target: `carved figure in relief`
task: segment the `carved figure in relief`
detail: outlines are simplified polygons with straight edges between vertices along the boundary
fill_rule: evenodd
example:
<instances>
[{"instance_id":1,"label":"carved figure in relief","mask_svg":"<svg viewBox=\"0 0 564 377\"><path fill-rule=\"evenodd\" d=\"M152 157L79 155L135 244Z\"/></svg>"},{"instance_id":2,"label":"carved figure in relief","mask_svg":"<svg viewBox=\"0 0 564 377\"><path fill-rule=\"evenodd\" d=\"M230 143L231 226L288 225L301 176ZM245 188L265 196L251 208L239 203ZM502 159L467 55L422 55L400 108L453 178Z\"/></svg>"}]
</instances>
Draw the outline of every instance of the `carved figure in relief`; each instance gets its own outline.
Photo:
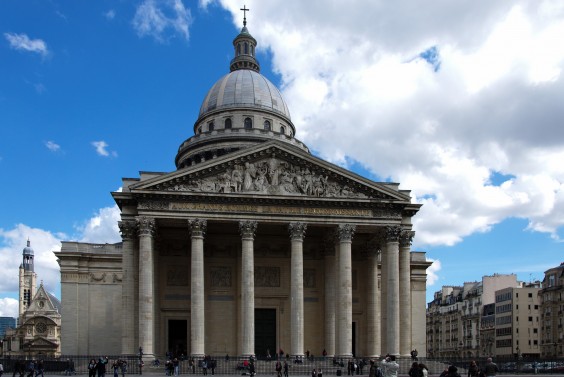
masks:
<instances>
[{"instance_id":1,"label":"carved figure in relief","mask_svg":"<svg viewBox=\"0 0 564 377\"><path fill-rule=\"evenodd\" d=\"M255 165L251 163L247 162L245 164L244 178L243 185L243 191L250 191L253 186L253 181L256 176L256 172Z\"/></svg>"}]
</instances>

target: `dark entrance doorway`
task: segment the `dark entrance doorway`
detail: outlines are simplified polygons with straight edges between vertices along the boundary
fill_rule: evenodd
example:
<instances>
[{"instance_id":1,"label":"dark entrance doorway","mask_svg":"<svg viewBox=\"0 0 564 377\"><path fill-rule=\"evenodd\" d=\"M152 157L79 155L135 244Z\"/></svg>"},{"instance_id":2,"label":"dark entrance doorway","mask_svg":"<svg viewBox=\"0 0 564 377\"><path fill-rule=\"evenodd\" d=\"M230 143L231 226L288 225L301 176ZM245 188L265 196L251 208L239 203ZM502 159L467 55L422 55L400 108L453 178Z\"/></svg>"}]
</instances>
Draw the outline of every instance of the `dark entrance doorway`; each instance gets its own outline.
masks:
<instances>
[{"instance_id":1,"label":"dark entrance doorway","mask_svg":"<svg viewBox=\"0 0 564 377\"><path fill-rule=\"evenodd\" d=\"M276 309L255 309L255 354L258 359L265 359L267 354L267 350L269 351L271 356L274 358L277 351L276 348Z\"/></svg>"},{"instance_id":2,"label":"dark entrance doorway","mask_svg":"<svg viewBox=\"0 0 564 377\"><path fill-rule=\"evenodd\" d=\"M186 349L187 341L187 320L168 320L168 347L167 351L171 351L174 357L180 357L182 354L187 355Z\"/></svg>"},{"instance_id":3,"label":"dark entrance doorway","mask_svg":"<svg viewBox=\"0 0 564 377\"><path fill-rule=\"evenodd\" d=\"M352 355L355 356L356 356L356 322L352 322Z\"/></svg>"}]
</instances>

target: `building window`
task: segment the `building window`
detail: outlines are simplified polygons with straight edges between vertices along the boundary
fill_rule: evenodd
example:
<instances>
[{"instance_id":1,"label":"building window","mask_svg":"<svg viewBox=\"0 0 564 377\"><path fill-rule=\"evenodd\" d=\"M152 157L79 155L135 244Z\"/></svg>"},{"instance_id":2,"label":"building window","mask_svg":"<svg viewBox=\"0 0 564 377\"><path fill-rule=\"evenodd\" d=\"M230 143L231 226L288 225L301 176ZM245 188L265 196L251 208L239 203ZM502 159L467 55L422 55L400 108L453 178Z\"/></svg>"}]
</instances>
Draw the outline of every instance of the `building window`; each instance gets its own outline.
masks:
<instances>
[{"instance_id":1,"label":"building window","mask_svg":"<svg viewBox=\"0 0 564 377\"><path fill-rule=\"evenodd\" d=\"M280 132L281 134L285 134L285 127L283 126L280 127Z\"/></svg>"},{"instance_id":2,"label":"building window","mask_svg":"<svg viewBox=\"0 0 564 377\"><path fill-rule=\"evenodd\" d=\"M532 293L528 293L528 297L531 298L533 297Z\"/></svg>"},{"instance_id":3,"label":"building window","mask_svg":"<svg viewBox=\"0 0 564 377\"><path fill-rule=\"evenodd\" d=\"M198 127L197 133L200 134L201 134L202 130L201 131L201 127L202 126Z\"/></svg>"},{"instance_id":4,"label":"building window","mask_svg":"<svg viewBox=\"0 0 564 377\"><path fill-rule=\"evenodd\" d=\"M246 119L245 117L244 124L244 128L247 129L252 129L252 119L248 117Z\"/></svg>"},{"instance_id":5,"label":"building window","mask_svg":"<svg viewBox=\"0 0 564 377\"><path fill-rule=\"evenodd\" d=\"M240 43L238 44L237 45L237 56L240 56L241 54L241 47Z\"/></svg>"},{"instance_id":6,"label":"building window","mask_svg":"<svg viewBox=\"0 0 564 377\"><path fill-rule=\"evenodd\" d=\"M245 42L244 45L244 54L248 54L248 42Z\"/></svg>"},{"instance_id":7,"label":"building window","mask_svg":"<svg viewBox=\"0 0 564 377\"><path fill-rule=\"evenodd\" d=\"M232 127L232 123L231 118L227 118L224 123L224 128L227 129L231 129Z\"/></svg>"},{"instance_id":8,"label":"building window","mask_svg":"<svg viewBox=\"0 0 564 377\"><path fill-rule=\"evenodd\" d=\"M264 122L264 130L269 131L271 130L271 125L270 121L266 120Z\"/></svg>"},{"instance_id":9,"label":"building window","mask_svg":"<svg viewBox=\"0 0 564 377\"><path fill-rule=\"evenodd\" d=\"M210 131L210 132L214 130L215 126L213 121L211 122L209 122L208 125L208 131Z\"/></svg>"}]
</instances>

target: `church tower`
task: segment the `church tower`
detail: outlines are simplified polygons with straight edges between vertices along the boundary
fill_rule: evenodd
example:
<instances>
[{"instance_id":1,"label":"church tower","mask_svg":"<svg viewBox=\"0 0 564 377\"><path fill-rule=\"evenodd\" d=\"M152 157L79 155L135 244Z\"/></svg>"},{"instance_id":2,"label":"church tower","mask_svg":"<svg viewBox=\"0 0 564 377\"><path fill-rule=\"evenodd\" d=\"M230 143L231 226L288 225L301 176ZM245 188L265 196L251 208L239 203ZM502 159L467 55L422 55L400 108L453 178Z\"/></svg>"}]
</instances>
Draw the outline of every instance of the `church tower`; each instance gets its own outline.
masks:
<instances>
[{"instance_id":1,"label":"church tower","mask_svg":"<svg viewBox=\"0 0 564 377\"><path fill-rule=\"evenodd\" d=\"M19 269L19 319L30 305L36 290L36 282L37 276L34 270L34 252L30 245L30 241L28 239L27 244L22 253L23 259Z\"/></svg>"}]
</instances>

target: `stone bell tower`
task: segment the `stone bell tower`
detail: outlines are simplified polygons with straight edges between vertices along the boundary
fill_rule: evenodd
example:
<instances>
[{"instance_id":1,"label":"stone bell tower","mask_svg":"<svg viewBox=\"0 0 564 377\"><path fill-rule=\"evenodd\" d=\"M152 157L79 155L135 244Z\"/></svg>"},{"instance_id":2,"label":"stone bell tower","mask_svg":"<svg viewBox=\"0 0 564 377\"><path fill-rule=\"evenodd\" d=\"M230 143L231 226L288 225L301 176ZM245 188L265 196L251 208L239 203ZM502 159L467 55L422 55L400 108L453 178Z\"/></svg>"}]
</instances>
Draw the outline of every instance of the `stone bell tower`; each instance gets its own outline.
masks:
<instances>
[{"instance_id":1,"label":"stone bell tower","mask_svg":"<svg viewBox=\"0 0 564 377\"><path fill-rule=\"evenodd\" d=\"M34 250L30 247L30 242L28 239L27 244L22 253L23 259L19 269L19 319L29 307L34 294L36 290L36 283L37 275L34 271Z\"/></svg>"}]
</instances>

